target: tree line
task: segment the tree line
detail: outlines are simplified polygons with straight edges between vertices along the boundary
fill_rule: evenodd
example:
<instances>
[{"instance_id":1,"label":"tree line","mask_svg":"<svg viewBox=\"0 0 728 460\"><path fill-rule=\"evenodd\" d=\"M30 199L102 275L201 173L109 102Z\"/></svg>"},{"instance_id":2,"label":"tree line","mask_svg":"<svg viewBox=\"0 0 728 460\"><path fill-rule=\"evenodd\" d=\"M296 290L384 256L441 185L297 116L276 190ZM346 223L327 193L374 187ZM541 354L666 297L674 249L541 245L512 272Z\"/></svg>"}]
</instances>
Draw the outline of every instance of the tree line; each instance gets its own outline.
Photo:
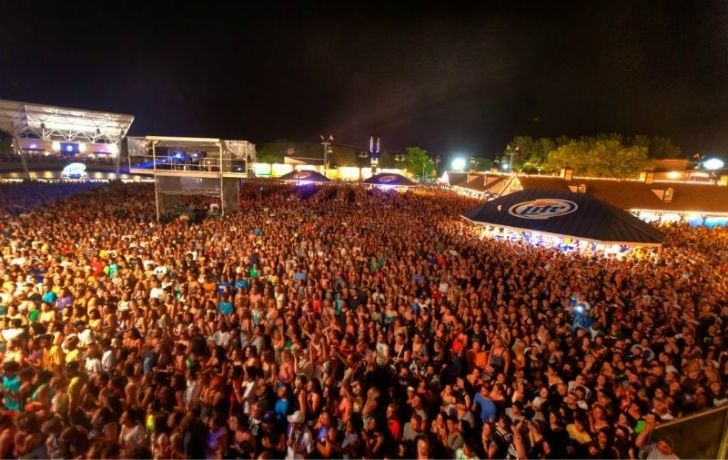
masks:
<instances>
[{"instance_id":1,"label":"tree line","mask_svg":"<svg viewBox=\"0 0 728 460\"><path fill-rule=\"evenodd\" d=\"M533 138L529 136L516 136L505 147L504 157L500 159L501 163L512 160L513 169L531 173L555 173L566 167L572 167L576 174L590 176L617 177L634 177L649 164L651 160L682 157L681 149L667 137L642 135L628 136L615 133L608 134L602 133L595 136L584 136L577 138L562 136L555 138Z\"/></svg>"}]
</instances>

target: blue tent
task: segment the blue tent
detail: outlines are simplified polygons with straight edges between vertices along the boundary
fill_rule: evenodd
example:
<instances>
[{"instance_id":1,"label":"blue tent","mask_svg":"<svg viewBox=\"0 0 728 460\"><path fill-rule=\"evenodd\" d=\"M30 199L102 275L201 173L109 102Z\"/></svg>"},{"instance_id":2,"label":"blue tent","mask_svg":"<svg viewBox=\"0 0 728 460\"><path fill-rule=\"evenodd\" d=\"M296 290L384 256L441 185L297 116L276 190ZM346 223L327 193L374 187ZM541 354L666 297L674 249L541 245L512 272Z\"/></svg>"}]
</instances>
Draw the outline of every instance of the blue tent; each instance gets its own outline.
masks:
<instances>
[{"instance_id":1,"label":"blue tent","mask_svg":"<svg viewBox=\"0 0 728 460\"><path fill-rule=\"evenodd\" d=\"M603 202L588 194L535 189L522 191L507 195L482 204L463 213L463 217L475 223L526 231L538 232L554 236L587 240L593 242L631 246L659 246L664 239L664 234L652 226L623 210Z\"/></svg>"},{"instance_id":2,"label":"blue tent","mask_svg":"<svg viewBox=\"0 0 728 460\"><path fill-rule=\"evenodd\" d=\"M414 186L417 184L404 176L400 174L384 173L379 173L365 180L364 183L375 185L388 186Z\"/></svg>"},{"instance_id":3,"label":"blue tent","mask_svg":"<svg viewBox=\"0 0 728 460\"><path fill-rule=\"evenodd\" d=\"M292 171L278 178L281 180L296 181L305 182L330 182L330 180L319 172L307 170L300 171Z\"/></svg>"}]
</instances>

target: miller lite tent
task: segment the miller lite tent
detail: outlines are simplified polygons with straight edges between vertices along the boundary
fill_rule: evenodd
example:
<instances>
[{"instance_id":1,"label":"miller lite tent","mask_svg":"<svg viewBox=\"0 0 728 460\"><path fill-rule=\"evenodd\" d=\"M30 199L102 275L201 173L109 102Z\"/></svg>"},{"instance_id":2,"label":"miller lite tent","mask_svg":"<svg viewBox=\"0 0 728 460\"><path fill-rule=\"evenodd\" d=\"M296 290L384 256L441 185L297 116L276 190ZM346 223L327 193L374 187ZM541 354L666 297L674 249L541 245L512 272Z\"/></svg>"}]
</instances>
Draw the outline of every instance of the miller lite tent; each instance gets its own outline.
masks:
<instances>
[{"instance_id":1,"label":"miller lite tent","mask_svg":"<svg viewBox=\"0 0 728 460\"><path fill-rule=\"evenodd\" d=\"M292 171L278 178L281 180L289 181L302 182L318 183L331 182L328 178L321 174L315 171L307 170L301 171Z\"/></svg>"},{"instance_id":2,"label":"miller lite tent","mask_svg":"<svg viewBox=\"0 0 728 460\"><path fill-rule=\"evenodd\" d=\"M412 181L401 174L385 173L379 173L365 180L364 183L372 185L381 186L409 187L417 185Z\"/></svg>"},{"instance_id":3,"label":"miller lite tent","mask_svg":"<svg viewBox=\"0 0 728 460\"><path fill-rule=\"evenodd\" d=\"M585 247L620 252L617 248L652 247L659 247L664 238L664 234L653 227L623 210L603 202L588 194L542 190L525 190L501 197L466 211L463 216L471 222L489 227L490 236L512 239L522 239L538 244L562 246L571 249Z\"/></svg>"}]
</instances>

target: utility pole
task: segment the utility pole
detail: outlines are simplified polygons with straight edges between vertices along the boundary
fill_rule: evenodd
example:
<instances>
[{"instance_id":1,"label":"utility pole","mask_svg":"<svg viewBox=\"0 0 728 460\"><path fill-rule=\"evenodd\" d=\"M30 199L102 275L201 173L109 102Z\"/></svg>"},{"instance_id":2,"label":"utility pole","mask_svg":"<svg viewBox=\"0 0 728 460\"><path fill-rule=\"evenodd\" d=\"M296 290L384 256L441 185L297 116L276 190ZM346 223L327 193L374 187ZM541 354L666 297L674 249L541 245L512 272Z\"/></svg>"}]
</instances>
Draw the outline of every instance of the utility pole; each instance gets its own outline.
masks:
<instances>
[{"instance_id":1,"label":"utility pole","mask_svg":"<svg viewBox=\"0 0 728 460\"><path fill-rule=\"evenodd\" d=\"M333 135L329 134L328 136L320 135L322 145L324 149L324 175L326 178L326 170L328 166L328 155L330 152L330 145L334 139Z\"/></svg>"}]
</instances>

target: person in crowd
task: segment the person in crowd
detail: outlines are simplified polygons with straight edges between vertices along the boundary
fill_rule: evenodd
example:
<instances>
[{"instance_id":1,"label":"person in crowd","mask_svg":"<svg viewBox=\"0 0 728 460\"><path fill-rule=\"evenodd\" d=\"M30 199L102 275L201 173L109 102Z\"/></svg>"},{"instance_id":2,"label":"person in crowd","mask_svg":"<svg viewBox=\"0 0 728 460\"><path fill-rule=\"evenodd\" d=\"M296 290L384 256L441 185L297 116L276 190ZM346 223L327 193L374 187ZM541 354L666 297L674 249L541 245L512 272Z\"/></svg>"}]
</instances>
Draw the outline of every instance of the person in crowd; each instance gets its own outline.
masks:
<instances>
[{"instance_id":1,"label":"person in crowd","mask_svg":"<svg viewBox=\"0 0 728 460\"><path fill-rule=\"evenodd\" d=\"M0 455L4 458L553 458L677 458L677 446L660 432L660 424L728 402L728 229L670 226L664 246L653 253L633 252L622 257L567 253L555 248L492 239L458 216L477 202L445 190L424 189L406 192L327 185L302 191L290 185L251 181L241 188L240 212L156 223L150 186L67 184L48 187L33 183L0 187L0 352L2 380ZM211 205L206 197L185 197L185 206L205 210ZM574 304L588 306L588 321L574 321Z\"/></svg>"}]
</instances>

